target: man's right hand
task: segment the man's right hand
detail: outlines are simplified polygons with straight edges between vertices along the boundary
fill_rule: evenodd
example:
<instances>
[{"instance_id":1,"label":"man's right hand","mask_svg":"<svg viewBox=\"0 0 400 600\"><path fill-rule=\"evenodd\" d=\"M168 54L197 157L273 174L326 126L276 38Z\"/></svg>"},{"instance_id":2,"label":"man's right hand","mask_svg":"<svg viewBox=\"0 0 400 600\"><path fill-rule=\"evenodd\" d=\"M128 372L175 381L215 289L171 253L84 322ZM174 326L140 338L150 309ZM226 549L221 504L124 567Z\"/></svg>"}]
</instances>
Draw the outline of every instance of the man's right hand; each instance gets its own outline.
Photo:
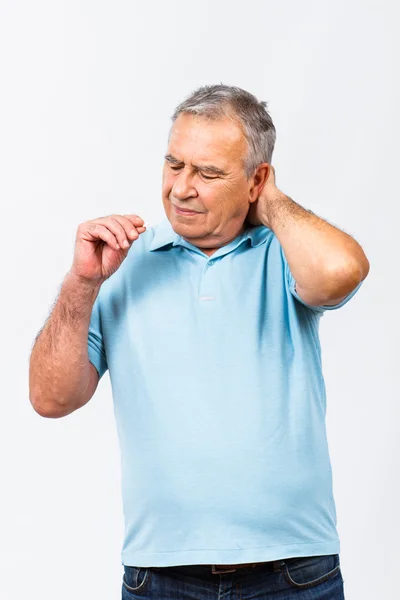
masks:
<instances>
[{"instance_id":1,"label":"man's right hand","mask_svg":"<svg viewBox=\"0 0 400 600\"><path fill-rule=\"evenodd\" d=\"M74 258L70 273L88 283L101 284L117 270L127 255L131 245L146 229L143 219L136 215L120 215L116 214L87 221L78 226L74 251Z\"/></svg>"}]
</instances>

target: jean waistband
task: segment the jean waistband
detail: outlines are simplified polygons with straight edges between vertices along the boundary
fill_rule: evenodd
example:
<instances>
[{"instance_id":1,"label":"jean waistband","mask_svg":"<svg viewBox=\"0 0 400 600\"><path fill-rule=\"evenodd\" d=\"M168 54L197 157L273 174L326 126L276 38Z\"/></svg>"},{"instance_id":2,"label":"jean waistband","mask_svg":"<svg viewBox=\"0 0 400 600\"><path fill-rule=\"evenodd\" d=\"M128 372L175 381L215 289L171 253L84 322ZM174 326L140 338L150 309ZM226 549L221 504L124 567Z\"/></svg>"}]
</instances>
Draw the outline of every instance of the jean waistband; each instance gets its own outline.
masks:
<instances>
[{"instance_id":1,"label":"jean waistband","mask_svg":"<svg viewBox=\"0 0 400 600\"><path fill-rule=\"evenodd\" d=\"M175 569L184 572L196 574L208 574L206 573L219 574L231 573L241 569L248 569L252 570L260 568L272 571L279 571L282 567L284 563L284 559L278 559L280 560L252 563L228 564L217 564L219 565L211 564L187 565L183 565L168 567L151 567L151 569L158 571L165 569Z\"/></svg>"}]
</instances>

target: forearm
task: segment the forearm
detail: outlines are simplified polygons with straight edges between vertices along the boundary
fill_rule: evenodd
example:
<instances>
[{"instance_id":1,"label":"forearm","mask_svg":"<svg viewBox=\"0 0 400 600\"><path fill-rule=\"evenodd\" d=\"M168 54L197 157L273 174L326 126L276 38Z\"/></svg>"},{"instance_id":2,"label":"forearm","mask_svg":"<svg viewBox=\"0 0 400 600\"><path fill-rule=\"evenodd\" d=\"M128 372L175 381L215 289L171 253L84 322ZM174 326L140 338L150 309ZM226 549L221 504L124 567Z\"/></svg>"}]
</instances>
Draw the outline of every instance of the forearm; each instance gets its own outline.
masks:
<instances>
[{"instance_id":1,"label":"forearm","mask_svg":"<svg viewBox=\"0 0 400 600\"><path fill-rule=\"evenodd\" d=\"M274 231L281 244L297 286L302 289L318 295L321 304L330 299L345 296L353 290L359 282L367 276L369 268L369 263L362 248L353 238L302 207L283 193L277 193L274 199L268 203L268 210L264 214L262 219L265 225Z\"/></svg>"},{"instance_id":2,"label":"forearm","mask_svg":"<svg viewBox=\"0 0 400 600\"><path fill-rule=\"evenodd\" d=\"M64 280L58 299L48 320L40 333L37 337L30 357L29 378L30 400L35 409L41 414L56 412L58 407L63 410L74 407L85 392L89 383L90 369L87 346L88 332L92 308L101 286L88 284L68 273Z\"/></svg>"}]
</instances>

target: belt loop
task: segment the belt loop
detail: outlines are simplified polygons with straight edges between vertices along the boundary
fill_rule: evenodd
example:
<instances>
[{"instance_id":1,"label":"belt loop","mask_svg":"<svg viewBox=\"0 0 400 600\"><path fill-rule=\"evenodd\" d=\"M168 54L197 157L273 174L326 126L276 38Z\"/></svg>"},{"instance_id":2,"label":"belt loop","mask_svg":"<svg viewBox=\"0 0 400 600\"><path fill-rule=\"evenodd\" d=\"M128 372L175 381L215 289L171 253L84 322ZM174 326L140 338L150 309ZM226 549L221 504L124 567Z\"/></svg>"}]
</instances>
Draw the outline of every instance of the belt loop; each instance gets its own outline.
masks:
<instances>
[{"instance_id":1,"label":"belt loop","mask_svg":"<svg viewBox=\"0 0 400 600\"><path fill-rule=\"evenodd\" d=\"M283 560L276 560L272 562L273 570L274 572L282 570L281 569L281 568L285 563L285 561Z\"/></svg>"},{"instance_id":2,"label":"belt loop","mask_svg":"<svg viewBox=\"0 0 400 600\"><path fill-rule=\"evenodd\" d=\"M228 569L218 569L217 570L216 565L211 565L211 570L212 574L219 574L232 573L236 571L237 570L236 568L232 569L226 568Z\"/></svg>"}]
</instances>

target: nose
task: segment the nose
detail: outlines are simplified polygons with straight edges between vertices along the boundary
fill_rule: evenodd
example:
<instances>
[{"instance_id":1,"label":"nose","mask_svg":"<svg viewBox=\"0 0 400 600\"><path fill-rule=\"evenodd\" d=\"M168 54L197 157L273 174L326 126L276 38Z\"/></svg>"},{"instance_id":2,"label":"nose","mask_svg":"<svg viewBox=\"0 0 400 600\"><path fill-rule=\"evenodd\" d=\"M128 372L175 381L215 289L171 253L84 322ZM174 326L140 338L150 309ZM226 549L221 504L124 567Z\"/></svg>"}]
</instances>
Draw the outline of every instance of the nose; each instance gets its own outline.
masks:
<instances>
[{"instance_id":1,"label":"nose","mask_svg":"<svg viewBox=\"0 0 400 600\"><path fill-rule=\"evenodd\" d=\"M174 183L172 190L172 195L176 198L180 200L184 200L184 199L197 196L197 192L192 184L192 180L189 174L183 169L180 173L176 175Z\"/></svg>"}]
</instances>

